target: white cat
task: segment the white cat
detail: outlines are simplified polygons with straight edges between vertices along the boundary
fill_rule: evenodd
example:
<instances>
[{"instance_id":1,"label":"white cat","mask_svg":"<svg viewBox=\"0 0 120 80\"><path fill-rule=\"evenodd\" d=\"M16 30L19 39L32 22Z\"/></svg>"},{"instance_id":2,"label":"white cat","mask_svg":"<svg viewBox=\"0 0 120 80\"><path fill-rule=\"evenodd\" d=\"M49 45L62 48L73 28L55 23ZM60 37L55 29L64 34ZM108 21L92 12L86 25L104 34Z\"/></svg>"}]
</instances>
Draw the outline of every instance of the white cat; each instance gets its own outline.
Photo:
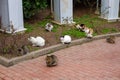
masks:
<instances>
[{"instance_id":1,"label":"white cat","mask_svg":"<svg viewBox=\"0 0 120 80\"><path fill-rule=\"evenodd\" d=\"M50 23L48 23L45 25L45 29L50 32L52 31L53 27L54 26Z\"/></svg>"},{"instance_id":2,"label":"white cat","mask_svg":"<svg viewBox=\"0 0 120 80\"><path fill-rule=\"evenodd\" d=\"M71 43L71 37L68 35L63 35L65 36L61 36L60 39L63 44L67 44Z\"/></svg>"},{"instance_id":3,"label":"white cat","mask_svg":"<svg viewBox=\"0 0 120 80\"><path fill-rule=\"evenodd\" d=\"M34 38L36 37L31 37L27 39L34 45L32 46L39 46L37 47L44 46L45 45L45 41L42 37L38 36L39 37Z\"/></svg>"}]
</instances>

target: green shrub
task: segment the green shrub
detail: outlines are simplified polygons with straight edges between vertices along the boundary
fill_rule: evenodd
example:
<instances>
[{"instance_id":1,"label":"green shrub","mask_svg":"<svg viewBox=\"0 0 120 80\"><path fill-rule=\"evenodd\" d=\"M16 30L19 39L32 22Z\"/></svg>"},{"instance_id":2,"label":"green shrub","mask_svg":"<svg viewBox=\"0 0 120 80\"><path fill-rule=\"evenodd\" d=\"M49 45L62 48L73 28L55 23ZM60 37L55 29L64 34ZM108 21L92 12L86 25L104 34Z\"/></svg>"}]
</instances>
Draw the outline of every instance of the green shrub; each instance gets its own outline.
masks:
<instances>
[{"instance_id":1,"label":"green shrub","mask_svg":"<svg viewBox=\"0 0 120 80\"><path fill-rule=\"evenodd\" d=\"M47 0L23 0L23 8L24 18L30 18L34 15L41 9L43 9L47 7Z\"/></svg>"}]
</instances>

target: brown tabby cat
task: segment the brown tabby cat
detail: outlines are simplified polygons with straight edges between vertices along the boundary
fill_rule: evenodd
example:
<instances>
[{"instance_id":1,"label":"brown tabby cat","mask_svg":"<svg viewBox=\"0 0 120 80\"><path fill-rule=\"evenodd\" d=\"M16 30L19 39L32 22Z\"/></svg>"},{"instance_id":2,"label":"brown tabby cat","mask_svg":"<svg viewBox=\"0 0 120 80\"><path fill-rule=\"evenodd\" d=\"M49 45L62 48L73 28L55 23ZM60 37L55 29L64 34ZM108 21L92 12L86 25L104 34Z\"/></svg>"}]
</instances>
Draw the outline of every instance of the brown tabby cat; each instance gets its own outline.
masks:
<instances>
[{"instance_id":1,"label":"brown tabby cat","mask_svg":"<svg viewBox=\"0 0 120 80\"><path fill-rule=\"evenodd\" d=\"M58 63L58 61L57 56L53 55L49 55L49 57L47 54L46 59L45 57L47 67L52 67L57 65Z\"/></svg>"},{"instance_id":2,"label":"brown tabby cat","mask_svg":"<svg viewBox=\"0 0 120 80\"><path fill-rule=\"evenodd\" d=\"M115 42L115 36L110 36L105 40L109 43L114 44Z\"/></svg>"}]
</instances>

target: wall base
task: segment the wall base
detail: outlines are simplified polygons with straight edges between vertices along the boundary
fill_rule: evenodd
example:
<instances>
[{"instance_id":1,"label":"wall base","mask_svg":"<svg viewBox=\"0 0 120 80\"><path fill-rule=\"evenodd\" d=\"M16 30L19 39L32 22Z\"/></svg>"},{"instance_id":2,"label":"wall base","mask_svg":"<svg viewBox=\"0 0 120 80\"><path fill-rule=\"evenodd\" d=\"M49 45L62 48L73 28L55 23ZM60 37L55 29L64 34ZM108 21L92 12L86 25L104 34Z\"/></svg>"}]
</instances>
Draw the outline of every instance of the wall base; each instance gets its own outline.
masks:
<instances>
[{"instance_id":1,"label":"wall base","mask_svg":"<svg viewBox=\"0 0 120 80\"><path fill-rule=\"evenodd\" d=\"M23 33L28 29L24 28L22 29L17 30L12 34L18 34L16 33L20 34L18 33ZM9 31L4 32L6 33L11 34L13 32ZM2 29L0 29L1 32L3 32L5 31Z\"/></svg>"},{"instance_id":2,"label":"wall base","mask_svg":"<svg viewBox=\"0 0 120 80\"><path fill-rule=\"evenodd\" d=\"M99 16L99 18L106 20L109 22L115 22L120 21L120 18L113 18L115 19L112 18L110 19Z\"/></svg>"},{"instance_id":3,"label":"wall base","mask_svg":"<svg viewBox=\"0 0 120 80\"><path fill-rule=\"evenodd\" d=\"M55 21L53 21L51 22L59 25L68 25L72 26L76 24L76 22L74 22L67 24L63 24L59 22Z\"/></svg>"}]
</instances>

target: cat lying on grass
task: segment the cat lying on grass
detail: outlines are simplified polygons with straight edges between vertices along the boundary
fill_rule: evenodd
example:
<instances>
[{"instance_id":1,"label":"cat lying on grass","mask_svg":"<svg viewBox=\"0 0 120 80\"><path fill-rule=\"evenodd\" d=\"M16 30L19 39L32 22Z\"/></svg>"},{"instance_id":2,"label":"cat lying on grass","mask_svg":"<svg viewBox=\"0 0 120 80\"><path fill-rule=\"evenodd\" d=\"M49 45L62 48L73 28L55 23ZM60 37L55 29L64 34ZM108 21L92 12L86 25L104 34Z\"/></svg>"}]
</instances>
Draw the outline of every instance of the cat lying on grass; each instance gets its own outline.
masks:
<instances>
[{"instance_id":1,"label":"cat lying on grass","mask_svg":"<svg viewBox=\"0 0 120 80\"><path fill-rule=\"evenodd\" d=\"M81 31L85 32L87 37L90 38L94 37L93 36L93 29L91 28L86 27L85 24L79 24L75 26L77 27L76 28Z\"/></svg>"}]
</instances>

